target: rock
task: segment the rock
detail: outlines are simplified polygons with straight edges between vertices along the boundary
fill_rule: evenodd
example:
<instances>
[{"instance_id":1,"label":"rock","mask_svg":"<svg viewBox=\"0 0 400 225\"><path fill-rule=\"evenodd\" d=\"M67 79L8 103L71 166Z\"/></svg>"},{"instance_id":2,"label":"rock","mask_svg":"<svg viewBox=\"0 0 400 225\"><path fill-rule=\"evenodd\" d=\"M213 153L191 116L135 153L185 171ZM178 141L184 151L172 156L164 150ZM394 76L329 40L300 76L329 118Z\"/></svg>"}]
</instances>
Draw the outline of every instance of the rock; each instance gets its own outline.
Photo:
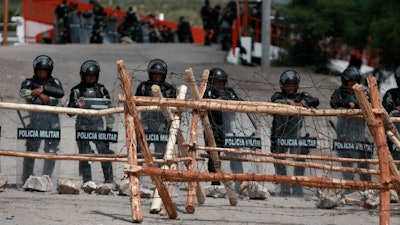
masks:
<instances>
[{"instance_id":1,"label":"rock","mask_svg":"<svg viewBox=\"0 0 400 225\"><path fill-rule=\"evenodd\" d=\"M250 199L259 200L263 200L269 197L270 197L270 195L267 189L261 185L256 182L243 181L239 188L241 192L241 194L249 198Z\"/></svg>"},{"instance_id":2,"label":"rock","mask_svg":"<svg viewBox=\"0 0 400 225\"><path fill-rule=\"evenodd\" d=\"M48 175L36 176L31 175L26 181L24 185L23 184L23 189L26 191L36 191L47 192L52 190L53 186L53 184L50 177Z\"/></svg>"},{"instance_id":3,"label":"rock","mask_svg":"<svg viewBox=\"0 0 400 225\"><path fill-rule=\"evenodd\" d=\"M97 187L96 183L92 181L87 181L89 182L84 183L82 187L82 188L86 194L87 193L90 194L97 189Z\"/></svg>"},{"instance_id":4,"label":"rock","mask_svg":"<svg viewBox=\"0 0 400 225\"><path fill-rule=\"evenodd\" d=\"M8 181L7 177L3 176L0 176L0 192L3 192L7 185Z\"/></svg>"},{"instance_id":5,"label":"rock","mask_svg":"<svg viewBox=\"0 0 400 225\"><path fill-rule=\"evenodd\" d=\"M124 179L120 184L118 189L119 193L119 195L123 195L130 196L130 190L129 183L129 179Z\"/></svg>"},{"instance_id":6,"label":"rock","mask_svg":"<svg viewBox=\"0 0 400 225\"><path fill-rule=\"evenodd\" d=\"M57 182L57 192L60 194L72 194L79 195L80 191L80 187L82 186L82 182L80 180L66 179L58 179Z\"/></svg>"},{"instance_id":7,"label":"rock","mask_svg":"<svg viewBox=\"0 0 400 225\"><path fill-rule=\"evenodd\" d=\"M155 191L145 188L140 188L140 197L143 198L151 198L153 196L154 192Z\"/></svg>"},{"instance_id":8,"label":"rock","mask_svg":"<svg viewBox=\"0 0 400 225\"><path fill-rule=\"evenodd\" d=\"M399 198L396 191L394 190L390 190L390 202L393 203L399 203Z\"/></svg>"},{"instance_id":9,"label":"rock","mask_svg":"<svg viewBox=\"0 0 400 225\"><path fill-rule=\"evenodd\" d=\"M123 195L130 196L130 192L129 181L128 179L124 179L119 186L119 195ZM140 186L140 197L143 198L151 198L153 195L154 191L150 189L146 188L142 186Z\"/></svg>"},{"instance_id":10,"label":"rock","mask_svg":"<svg viewBox=\"0 0 400 225\"><path fill-rule=\"evenodd\" d=\"M98 185L96 190L96 194L101 195L108 195L114 193L112 192L116 187L117 186L113 183L106 183Z\"/></svg>"},{"instance_id":11,"label":"rock","mask_svg":"<svg viewBox=\"0 0 400 225\"><path fill-rule=\"evenodd\" d=\"M121 43L128 44L134 43L132 39L131 38L127 36L124 36L120 38L121 42Z\"/></svg>"},{"instance_id":12,"label":"rock","mask_svg":"<svg viewBox=\"0 0 400 225\"><path fill-rule=\"evenodd\" d=\"M379 205L379 203L380 205L379 200L371 198L372 199L367 199L364 203L363 207L369 209L376 209Z\"/></svg>"},{"instance_id":13,"label":"rock","mask_svg":"<svg viewBox=\"0 0 400 225\"><path fill-rule=\"evenodd\" d=\"M339 204L336 200L336 198L330 197L323 197L321 198L320 198L319 202L316 203L316 207L318 208L325 209L331 209L336 208Z\"/></svg>"},{"instance_id":14,"label":"rock","mask_svg":"<svg viewBox=\"0 0 400 225\"><path fill-rule=\"evenodd\" d=\"M221 198L225 198L226 196L226 191L224 187L225 186L219 185L209 185L211 186L206 186L204 189L205 195L208 197Z\"/></svg>"}]
</instances>

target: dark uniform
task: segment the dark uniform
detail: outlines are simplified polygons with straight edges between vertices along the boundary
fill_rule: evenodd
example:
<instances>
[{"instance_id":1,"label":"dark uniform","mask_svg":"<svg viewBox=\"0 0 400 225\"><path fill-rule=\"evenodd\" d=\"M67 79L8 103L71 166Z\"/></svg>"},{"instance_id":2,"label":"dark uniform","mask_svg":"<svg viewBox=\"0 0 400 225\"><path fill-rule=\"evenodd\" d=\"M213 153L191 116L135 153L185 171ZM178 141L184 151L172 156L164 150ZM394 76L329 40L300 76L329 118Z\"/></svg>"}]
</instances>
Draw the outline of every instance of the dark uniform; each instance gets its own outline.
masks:
<instances>
[{"instance_id":1,"label":"dark uniform","mask_svg":"<svg viewBox=\"0 0 400 225\"><path fill-rule=\"evenodd\" d=\"M223 10L221 14L221 18L219 31L221 40L221 49L227 51L231 48L232 38L232 30L234 22L235 21L237 16L236 13L236 4L234 1L230 1L227 5Z\"/></svg>"},{"instance_id":2,"label":"dark uniform","mask_svg":"<svg viewBox=\"0 0 400 225\"><path fill-rule=\"evenodd\" d=\"M355 66L350 66L342 73L341 78L342 85L332 93L330 104L332 108L360 109L358 102L352 89L352 85L361 82L361 76L359 71ZM363 118L345 117L338 117L336 127L337 139L348 142L367 142L365 129L367 127ZM356 150L356 149L349 150L338 150L338 157L349 158L370 159L372 156L372 152ZM346 180L353 180L355 174L343 172L343 178ZM370 181L371 179L370 174L360 174L360 179L364 181ZM356 166L359 168L368 168L368 164L360 163ZM347 167L351 167L353 163L342 162L342 166ZM368 97L368 93L366 90L366 94Z\"/></svg>"},{"instance_id":3,"label":"dark uniform","mask_svg":"<svg viewBox=\"0 0 400 225\"><path fill-rule=\"evenodd\" d=\"M130 37L133 41L136 41L137 39L137 31L136 33L139 23L139 19L137 15L136 10L134 7L130 6L121 24L120 25L122 30L121 31L121 36L126 36Z\"/></svg>"},{"instance_id":4,"label":"dark uniform","mask_svg":"<svg viewBox=\"0 0 400 225\"><path fill-rule=\"evenodd\" d=\"M205 0L205 4L204 5L201 9L201 15L203 26L203 28L205 32L205 40L204 45L211 45L211 39L212 25L213 21L212 20L212 8L210 5L209 0Z\"/></svg>"},{"instance_id":5,"label":"dark uniform","mask_svg":"<svg viewBox=\"0 0 400 225\"><path fill-rule=\"evenodd\" d=\"M99 77L100 67L96 61L92 60L87 60L82 65L80 70L81 82L71 89L70 97L68 107L79 108L95 109L92 104L102 104L106 105L105 108L110 108L111 106L110 96L108 90L101 84L97 83ZM85 131L112 131L114 120L114 115L110 114L105 117L106 121L106 126L104 126L104 122L102 117L82 115L77 116L76 122L75 126L76 130ZM79 171L83 178L84 183L92 180L91 165L86 161L79 161ZM112 162L101 162L105 183L113 183L113 177ZM114 154L114 152L109 149L109 143L105 141L93 141L99 154ZM89 154L94 152L91 148L88 140L77 140L78 149L80 154ZM96 75L96 81L92 83L87 83L85 80L85 76Z\"/></svg>"},{"instance_id":6,"label":"dark uniform","mask_svg":"<svg viewBox=\"0 0 400 225\"><path fill-rule=\"evenodd\" d=\"M178 26L176 32L180 43L192 43L193 41L191 30L191 27L189 22L185 20L183 16L182 15L179 19Z\"/></svg>"},{"instance_id":7,"label":"dark uniform","mask_svg":"<svg viewBox=\"0 0 400 225\"><path fill-rule=\"evenodd\" d=\"M65 43L69 43L70 41L70 34L69 17L69 13L70 11L66 0L62 0L62 3L56 7L55 11L56 21L55 25L56 35L56 43L64 44Z\"/></svg>"},{"instance_id":8,"label":"dark uniform","mask_svg":"<svg viewBox=\"0 0 400 225\"><path fill-rule=\"evenodd\" d=\"M46 105L55 106L59 104L59 99L65 95L60 81L51 75L53 68L53 62L51 58L45 55L39 55L33 62L34 74L32 78L27 79L21 83L20 96L25 99L27 104ZM27 128L41 130L59 130L60 128L59 114L40 112L30 111L29 114L30 122ZM24 158L23 165L22 181L25 182L33 172L35 158ZM53 139L44 139L44 152L49 153L57 153L58 151L59 140ZM28 139L26 142L26 151L38 152L42 139ZM52 160L44 160L43 174L51 176L56 162ZM46 70L48 73L46 78L38 77L38 70ZM40 89L43 89L41 94L46 96L35 96L35 92ZM50 98L47 101L46 98Z\"/></svg>"},{"instance_id":9,"label":"dark uniform","mask_svg":"<svg viewBox=\"0 0 400 225\"><path fill-rule=\"evenodd\" d=\"M382 104L385 109L390 116L399 117L400 117L400 65L396 70L394 74L395 75L396 83L398 87L390 89L384 94ZM388 146L393 158L397 160L400 159L400 154L399 149L395 147L393 143L388 139ZM400 131L400 123L395 123L395 126L398 131Z\"/></svg>"},{"instance_id":10,"label":"dark uniform","mask_svg":"<svg viewBox=\"0 0 400 225\"><path fill-rule=\"evenodd\" d=\"M92 0L93 8L94 21L90 43L103 43L103 39L105 26L105 22L106 14L103 9L103 7L99 4L97 0Z\"/></svg>"},{"instance_id":11,"label":"dark uniform","mask_svg":"<svg viewBox=\"0 0 400 225\"><path fill-rule=\"evenodd\" d=\"M167 71L167 65L164 60L158 59L154 59L149 62L148 67L148 72L149 80L140 83L136 90L136 96L153 96L151 88L154 85L158 85L164 98L176 98L176 88L172 85L166 82L165 82ZM144 126L144 130L148 132L167 132L169 127L168 126L167 121L161 112L141 112L141 120ZM155 153L165 153L166 142L155 142ZM162 75L161 79L157 82L154 78L155 75Z\"/></svg>"},{"instance_id":12,"label":"dark uniform","mask_svg":"<svg viewBox=\"0 0 400 225\"><path fill-rule=\"evenodd\" d=\"M227 87L228 75L222 68L214 68L210 70L210 75L208 79L208 84L205 92L203 96L204 99L210 98L211 99L232 100L239 101L241 100L232 88ZM225 147L225 136L230 133L230 134L234 133L231 126L231 122L235 120L235 113L231 112L213 111L208 111L208 115L215 140L217 147ZM231 172L239 174L243 173L243 166L241 161L237 161L231 160L230 163ZM208 162L208 171L215 173L214 161L210 158ZM239 192L239 187L240 183L236 181L235 186L236 192ZM217 81L223 82L223 86L219 86L219 88L215 85ZM210 184L215 185L220 185L219 181L214 181ZM231 154L231 156L235 156L235 154Z\"/></svg>"},{"instance_id":13,"label":"dark uniform","mask_svg":"<svg viewBox=\"0 0 400 225\"><path fill-rule=\"evenodd\" d=\"M311 94L304 92L298 93L297 90L300 80L300 75L295 71L289 70L282 73L280 77L281 92L275 92L271 98L271 102L276 103L294 105L302 107L316 107L320 104L318 98L311 96ZM271 130L271 153L287 153L288 151L292 154L307 154L309 153L308 149L300 148L292 148L288 149L288 147L277 146L276 139L279 138L285 138L300 139L300 132L303 122L303 118L299 116L289 115L274 115ZM276 175L287 175L286 165L275 164ZM286 196L290 195L290 186L286 184L281 184L281 195ZM293 195L299 196L303 196L303 191L301 187L297 185L293 185ZM294 167L294 176L304 176L304 167ZM294 90L290 93L284 88L291 85ZM296 159L298 161L304 161L306 160Z\"/></svg>"}]
</instances>

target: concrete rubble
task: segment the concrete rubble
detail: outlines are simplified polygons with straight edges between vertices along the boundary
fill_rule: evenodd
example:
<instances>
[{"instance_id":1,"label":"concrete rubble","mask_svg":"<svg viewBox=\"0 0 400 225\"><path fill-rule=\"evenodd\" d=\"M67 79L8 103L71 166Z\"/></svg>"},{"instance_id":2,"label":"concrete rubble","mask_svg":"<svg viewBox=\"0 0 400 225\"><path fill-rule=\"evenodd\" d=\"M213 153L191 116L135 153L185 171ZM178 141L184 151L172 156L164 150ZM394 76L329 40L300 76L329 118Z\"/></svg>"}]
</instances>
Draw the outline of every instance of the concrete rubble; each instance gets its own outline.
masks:
<instances>
[{"instance_id":1,"label":"concrete rubble","mask_svg":"<svg viewBox=\"0 0 400 225\"><path fill-rule=\"evenodd\" d=\"M3 192L7 186L8 180L6 176L4 176L0 175L0 192Z\"/></svg>"},{"instance_id":2,"label":"concrete rubble","mask_svg":"<svg viewBox=\"0 0 400 225\"><path fill-rule=\"evenodd\" d=\"M26 181L23 186L22 188L26 191L34 191L47 192L52 191L53 188L53 184L50 177L48 175L36 176L31 175Z\"/></svg>"}]
</instances>

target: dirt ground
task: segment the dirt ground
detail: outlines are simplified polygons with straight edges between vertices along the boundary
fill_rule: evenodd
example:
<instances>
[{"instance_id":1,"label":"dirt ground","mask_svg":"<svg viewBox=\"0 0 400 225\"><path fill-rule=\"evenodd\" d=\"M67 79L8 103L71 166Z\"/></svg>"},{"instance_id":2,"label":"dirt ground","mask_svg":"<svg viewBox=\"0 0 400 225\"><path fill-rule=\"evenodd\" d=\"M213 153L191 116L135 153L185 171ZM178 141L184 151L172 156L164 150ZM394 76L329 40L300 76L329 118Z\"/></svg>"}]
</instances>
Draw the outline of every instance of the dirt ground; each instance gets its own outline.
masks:
<instances>
[{"instance_id":1,"label":"dirt ground","mask_svg":"<svg viewBox=\"0 0 400 225\"><path fill-rule=\"evenodd\" d=\"M135 88L139 82L148 78L143 71L148 61L154 58L162 58L167 61L172 81L175 85L185 84L185 69L192 68L198 79L204 70L217 66L223 67L230 75L232 79L229 84L238 90L242 98L255 101L268 101L273 92L279 89L278 82L279 76L286 68L273 67L267 68L232 65L225 62L225 52L219 50L219 46L208 47L189 44L141 44L121 45L37 45L9 46L0 48L0 94L3 102L23 103L18 94L21 82L32 75L32 61L38 54L49 54L55 62L54 76L62 80L66 96L63 100L63 106L67 102L70 88L79 81L79 67L84 60L92 58L98 60L101 66L101 82L111 89L114 96L118 95L120 86L116 70L115 62L121 58L125 61L129 71L135 75L132 84ZM172 220L165 216L149 214L151 200L142 198L143 224L230 224L337 225L347 224L356 225L379 225L379 209L368 210L357 206L340 206L332 210L316 208L315 189L306 189L306 196L302 198L289 198L273 196L265 200L239 199L238 206L230 206L228 199L214 198L207 198L203 205L197 204L195 214L189 214L185 211L186 197L185 184L176 184L175 192L177 196L173 198L179 218ZM42 225L65 224L109 224L132 224L132 216L129 196L112 195L108 196L82 193L78 195L60 195L55 190L50 192L26 192L16 187L18 183L21 160L2 156L0 160L0 173L8 178L10 186L0 193L0 224L13 225L38 224ZM339 86L339 79L333 76L314 74L304 68L296 68L302 76L301 89L319 97L321 102L320 108L329 108L329 97L333 89ZM6 132L20 126L15 112L10 110L3 111L1 120L2 130L0 145L2 149L16 149L23 151L23 142L17 141L15 136ZM63 162L57 167L56 176L61 177L79 178L76 163ZM391 224L400 224L400 204L391 204ZM66 131L64 135L73 135L73 120L63 115L61 121L70 132ZM75 143L62 142L61 153L72 153L76 150ZM115 165L116 180L122 177L123 165ZM273 174L273 167L269 166L260 170ZM101 173L97 167L96 180L101 181ZM119 121L118 130L123 131L123 121ZM265 185L270 189L274 189L276 185L269 183ZM116 144L113 149L121 149L124 147Z\"/></svg>"},{"instance_id":2,"label":"dirt ground","mask_svg":"<svg viewBox=\"0 0 400 225\"><path fill-rule=\"evenodd\" d=\"M315 207L316 198L307 194L305 198L297 198L271 197L265 200L257 200L239 199L238 205L230 206L228 198L207 198L203 205L196 204L195 213L190 215L185 211L186 201L186 191L176 188L177 197L172 198L178 213L178 219L170 219L166 216L161 216L157 214L150 214L151 199L141 199L144 220L141 224L260 224L283 225L339 225L343 224L360 225L374 225L379 224L379 209L369 210L356 206L340 206L334 209L319 209ZM109 225L132 224L132 217L129 196L109 195L108 196L82 193L78 195L61 195L54 192L27 192L15 189L8 189L0 194L0 224L9 225L35 224L46 225L62 224ZM391 224L400 224L400 204L391 204L392 212ZM310 190L310 194L314 191Z\"/></svg>"}]
</instances>

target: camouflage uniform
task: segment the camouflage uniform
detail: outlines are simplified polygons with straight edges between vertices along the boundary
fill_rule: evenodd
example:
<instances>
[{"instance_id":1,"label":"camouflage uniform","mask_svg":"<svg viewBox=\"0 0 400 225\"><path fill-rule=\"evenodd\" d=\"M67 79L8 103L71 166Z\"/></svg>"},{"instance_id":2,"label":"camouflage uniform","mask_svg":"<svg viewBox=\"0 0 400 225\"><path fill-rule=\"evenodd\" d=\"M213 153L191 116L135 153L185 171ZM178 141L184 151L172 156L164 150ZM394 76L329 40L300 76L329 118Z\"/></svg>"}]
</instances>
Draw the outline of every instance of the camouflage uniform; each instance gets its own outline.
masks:
<instances>
[{"instance_id":1,"label":"camouflage uniform","mask_svg":"<svg viewBox=\"0 0 400 225\"><path fill-rule=\"evenodd\" d=\"M309 150L306 148L291 147L291 148L280 146L279 147L276 141L278 138L291 139L300 139L300 133L303 123L303 119L301 116L289 115L274 115L272 123L271 134L271 153L279 153L283 154L289 152L292 154L308 154ZM302 107L317 107L319 104L319 99L306 92L297 92L300 81L300 75L295 70L287 70L281 74L280 79L281 91L275 92L271 98L271 102L275 103L293 105L298 105ZM274 164L277 175L282 175L286 176L287 174L286 166L278 163ZM291 195L290 190L291 185L285 184L281 184L281 188L280 195L285 196ZM303 197L303 191L300 185L292 185L293 195L300 197ZM304 176L305 171L304 167L294 167L294 176ZM301 159L294 159L297 161L306 161ZM291 86L291 89L285 89Z\"/></svg>"},{"instance_id":2,"label":"camouflage uniform","mask_svg":"<svg viewBox=\"0 0 400 225\"><path fill-rule=\"evenodd\" d=\"M162 112L141 112L141 120L143 124L145 131L154 132L167 132L169 127L168 126L166 118L163 116ZM158 85L164 98L176 98L176 88L167 82L163 82L158 84L150 80L142 82L138 85L135 96L153 96L151 89L152 85ZM156 153L165 153L166 144L165 142L155 142L154 144Z\"/></svg>"},{"instance_id":3,"label":"camouflage uniform","mask_svg":"<svg viewBox=\"0 0 400 225\"><path fill-rule=\"evenodd\" d=\"M226 134L230 134L234 133L232 129L231 122L235 120L235 113L231 112L213 111L208 111L208 115L213 133L217 147L225 147L225 138ZM204 99L211 99L232 100L239 101L241 100L232 88L225 87L221 90L217 90L209 86L208 86L203 96ZM230 160L230 166L232 173L236 173L239 174L243 173L243 166L241 161ZM208 172L216 172L214 165L214 161L210 158L208 162ZM236 192L239 192L239 188L240 182L235 182L235 188ZM220 182L212 182L212 185L220 185ZM228 154L233 157L238 156L237 154Z\"/></svg>"},{"instance_id":4,"label":"camouflage uniform","mask_svg":"<svg viewBox=\"0 0 400 225\"><path fill-rule=\"evenodd\" d=\"M342 140L348 142L365 142L367 141L365 129L366 129L366 124L363 118L345 117L341 116L337 118L336 131L338 140ZM331 97L330 104L332 108L349 108L349 102L352 102L356 104L355 108L360 109L358 102L353 93L348 92L344 86L339 87L341 88L335 90ZM371 152L356 150L342 150L338 151L338 157L348 158L369 159L373 157ZM352 173L343 172L343 178L346 180L354 180L354 174ZM360 179L363 181L370 181L371 179L370 174L360 174ZM356 166L359 168L369 168L368 164L360 163ZM342 167L351 167L353 163L342 162ZM366 93L367 97L368 95L367 91Z\"/></svg>"},{"instance_id":5,"label":"camouflage uniform","mask_svg":"<svg viewBox=\"0 0 400 225\"><path fill-rule=\"evenodd\" d=\"M78 101L80 97L91 98L101 98L110 99L109 93L105 87L101 84L96 84L92 87L86 87L82 82L71 89L70 99L68 107L80 108L78 106ZM88 116L84 115L79 115L76 120L75 126L76 130L91 131L105 131L103 117ZM83 182L92 181L91 168L90 164L86 161L79 161L79 169L80 173L83 177ZM105 183L112 183L113 179L112 162L101 162ZM114 152L109 149L108 142L102 141L93 141L99 154L113 154ZM88 140L78 140L77 143L80 154L86 154L95 153L91 149L90 144ZM111 131L113 127L114 119L115 121L114 115L110 114L105 117L106 121L106 130ZM111 102L108 107L111 108Z\"/></svg>"},{"instance_id":6,"label":"camouflage uniform","mask_svg":"<svg viewBox=\"0 0 400 225\"><path fill-rule=\"evenodd\" d=\"M26 103L30 104L43 105L43 102L38 98L33 98L32 92L34 89L42 87L43 89L43 93L51 98L49 106L57 106L59 103L59 99L63 97L64 93L61 82L57 79L49 75L46 84L39 84L36 75L31 78L29 78L22 82L20 92L20 96L26 100ZM40 112L30 111L29 114L30 122L27 128L41 130L59 130L60 128L59 114ZM28 139L26 142L26 151L38 152L42 140L44 140L44 152L49 153L57 153L58 151L59 140L51 139ZM24 183L29 176L33 174L34 158L24 158L22 180ZM55 160L44 160L43 173L44 174L51 176L55 165Z\"/></svg>"},{"instance_id":7,"label":"camouflage uniform","mask_svg":"<svg viewBox=\"0 0 400 225\"><path fill-rule=\"evenodd\" d=\"M301 138L300 135L300 131L302 127L303 122L303 118L299 116L291 115L274 115L272 124L271 133L271 153L288 153L288 151L292 154L301 154L305 155L309 153L309 150L305 148L286 148L288 147L277 146L276 139L279 138L284 138L297 139ZM289 104L289 101L293 101L297 103L301 103L305 107L317 107L319 103L318 99L313 97L307 92L297 93L289 97L285 92L275 92L271 98L271 102L276 103L285 104ZM276 172L277 175L287 175L286 165L275 164ZM305 168L303 167L294 167L294 176L304 176ZM301 196L303 192L300 186L294 184L293 189L293 194ZM287 185L282 185L281 195L290 195L290 187ZM295 160L304 162L306 160L300 159Z\"/></svg>"}]
</instances>

